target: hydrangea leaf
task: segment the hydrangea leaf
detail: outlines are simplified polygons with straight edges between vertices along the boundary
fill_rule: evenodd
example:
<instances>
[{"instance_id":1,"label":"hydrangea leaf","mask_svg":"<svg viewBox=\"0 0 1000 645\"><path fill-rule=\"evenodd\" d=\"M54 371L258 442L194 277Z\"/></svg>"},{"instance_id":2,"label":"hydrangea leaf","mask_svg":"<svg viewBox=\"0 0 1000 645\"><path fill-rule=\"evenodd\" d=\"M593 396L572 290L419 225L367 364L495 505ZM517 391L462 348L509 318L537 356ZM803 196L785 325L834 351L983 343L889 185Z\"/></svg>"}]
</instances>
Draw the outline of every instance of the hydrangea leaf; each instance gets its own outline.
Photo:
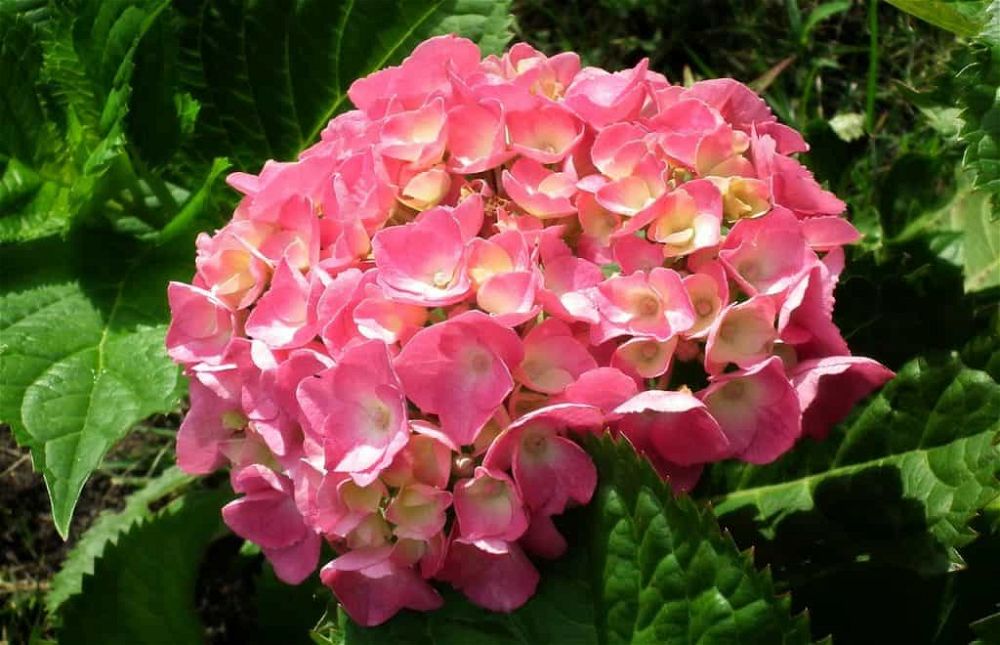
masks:
<instances>
[{"instance_id":1,"label":"hydrangea leaf","mask_svg":"<svg viewBox=\"0 0 1000 645\"><path fill-rule=\"evenodd\" d=\"M138 85L133 93L130 134L142 151L163 161L163 151L177 148L171 133L179 127L163 125L179 120L178 97L193 97L201 104L193 136L171 163L183 167L205 165L213 155L230 157L239 169L255 172L264 159L288 160L316 141L329 119L350 106L346 92L353 80L401 60L421 41L433 35L453 33L475 40L487 54L501 51L511 36L510 2L489 0L307 0L303 2L277 0L249 3L236 0L215 0L208 2L175 2L170 24L160 25L167 33L153 32L137 53L138 78L153 75L163 81ZM174 93L164 92L164 84L173 84Z\"/></svg>"},{"instance_id":2,"label":"hydrangea leaf","mask_svg":"<svg viewBox=\"0 0 1000 645\"><path fill-rule=\"evenodd\" d=\"M890 383L823 442L803 442L776 463L759 467L728 464L713 468L703 491L721 493L714 498L717 515L742 543L753 543L782 576L792 577L809 562L823 561L832 566L864 560L911 567L926 572L945 571L963 564L957 550L975 537L967 522L999 493L1000 451L996 445L1000 428L1000 385L986 372L968 368L955 353L939 358L918 358L905 365Z\"/></svg>"},{"instance_id":3,"label":"hydrangea leaf","mask_svg":"<svg viewBox=\"0 0 1000 645\"><path fill-rule=\"evenodd\" d=\"M966 145L963 164L974 176L973 186L995 195L1000 194L1000 2L994 0L984 9L982 31L978 33L971 47L971 61L959 71L956 97L964 124L960 132L960 139Z\"/></svg>"},{"instance_id":4,"label":"hydrangea leaf","mask_svg":"<svg viewBox=\"0 0 1000 645\"><path fill-rule=\"evenodd\" d=\"M67 645L122 643L134 645L170 642L179 645L203 642L203 629L195 609L195 585L202 556L210 542L224 530L219 508L230 497L226 492L200 490L187 493L150 518L141 520L119 537L117 543L108 546L94 564L94 574L84 576L81 593L70 598L62 607L60 614L62 622L58 641Z\"/></svg>"},{"instance_id":5,"label":"hydrangea leaf","mask_svg":"<svg viewBox=\"0 0 1000 645\"><path fill-rule=\"evenodd\" d=\"M330 599L330 591L320 584L317 574L304 583L294 586L290 586L277 578L272 567L262 556L258 556L263 562L259 572L254 579L254 600L256 627L251 641L253 645L310 645L310 631L317 623Z\"/></svg>"},{"instance_id":6,"label":"hydrangea leaf","mask_svg":"<svg viewBox=\"0 0 1000 645\"><path fill-rule=\"evenodd\" d=\"M104 511L74 546L54 577L45 598L46 610L53 615L64 602L81 591L83 578L87 575L93 574L95 561L99 559L110 545L116 544L120 536L140 521L153 516L152 505L176 493L194 481L194 477L186 474L176 467L172 467L128 497L125 508L117 512Z\"/></svg>"},{"instance_id":7,"label":"hydrangea leaf","mask_svg":"<svg viewBox=\"0 0 1000 645\"><path fill-rule=\"evenodd\" d=\"M491 613L473 606L456 593L445 589L445 608L425 614L405 611L378 628L362 628L347 621L344 642L351 645L386 643L482 644L521 643L690 643L694 642L809 643L808 623L804 616L792 617L789 597L776 597L769 574L756 570L748 554L740 552L727 534L722 533L711 513L684 496L675 498L649 465L626 443L603 438L586 442L599 471L599 487L591 504L568 514L561 526L571 546L567 554L559 560L540 564L541 580L537 593L524 607L510 614Z\"/></svg>"},{"instance_id":8,"label":"hydrangea leaf","mask_svg":"<svg viewBox=\"0 0 1000 645\"><path fill-rule=\"evenodd\" d=\"M169 411L178 404L179 371L167 356L162 342L168 313L163 285L169 280L189 278L190 239L155 248L118 236L80 230L66 240L48 239L5 249L5 261L19 268L0 277L0 419L11 425L18 443L31 449L35 466L43 475L51 498L55 527L65 538L80 490L107 450L137 422L153 414Z\"/></svg>"},{"instance_id":9,"label":"hydrangea leaf","mask_svg":"<svg viewBox=\"0 0 1000 645\"><path fill-rule=\"evenodd\" d=\"M74 220L93 214L105 215L124 208L113 195L128 187L133 189L139 185L123 177L130 172L124 131L135 47L169 2L133 6L125 1L76 6L54 5L43 7L44 20L30 20L20 13L16 4L0 8L0 119L4 136L0 138L0 201L5 215L0 220L0 243L27 240L65 231ZM141 196L131 195L131 205L141 202Z\"/></svg>"}]
</instances>

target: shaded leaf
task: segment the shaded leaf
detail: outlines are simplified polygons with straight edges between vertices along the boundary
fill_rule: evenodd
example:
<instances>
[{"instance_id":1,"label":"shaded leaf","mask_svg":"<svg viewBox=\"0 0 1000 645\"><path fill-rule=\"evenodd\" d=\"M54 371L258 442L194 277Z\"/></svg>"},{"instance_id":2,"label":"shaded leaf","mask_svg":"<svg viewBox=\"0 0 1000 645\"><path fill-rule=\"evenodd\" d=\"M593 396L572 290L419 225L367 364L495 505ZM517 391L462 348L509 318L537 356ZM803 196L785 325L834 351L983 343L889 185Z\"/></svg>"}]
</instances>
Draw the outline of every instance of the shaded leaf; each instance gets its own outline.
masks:
<instances>
[{"instance_id":1,"label":"shaded leaf","mask_svg":"<svg viewBox=\"0 0 1000 645\"><path fill-rule=\"evenodd\" d=\"M93 575L84 576L82 593L73 597L62 606L59 642L68 645L79 643L138 645L168 643L180 645L203 642L203 629L195 611L194 594L200 560L208 545L223 529L220 508L229 497L224 491L191 491L149 519L140 520L95 562Z\"/></svg>"},{"instance_id":2,"label":"shaded leaf","mask_svg":"<svg viewBox=\"0 0 1000 645\"><path fill-rule=\"evenodd\" d=\"M182 116L176 97L192 97L201 105L194 127L194 137L182 147L180 159L171 162L182 168L203 167L215 156L228 156L239 169L255 171L266 158L289 159L316 141L329 119L350 106L345 92L355 79L401 60L421 41L436 34L455 33L473 39L488 53L500 52L510 38L509 0L427 0L305 1L277 0L249 3L238 0L176 1L171 22L159 26L171 33L155 31L137 54L138 65L159 81L138 84L132 99L131 129L143 155L163 163L163 151L177 147L173 133L181 128ZM174 93L164 93L164 83L173 83ZM145 128L147 123L161 124L153 129Z\"/></svg>"},{"instance_id":3,"label":"shaded leaf","mask_svg":"<svg viewBox=\"0 0 1000 645\"><path fill-rule=\"evenodd\" d=\"M175 467L166 471L143 488L129 496L125 508L117 512L104 511L83 535L70 552L52 581L45 599L48 613L55 613L64 602L81 591L84 576L93 574L95 561L100 558L109 546L117 543L119 537L140 521L152 517L153 513L150 506L177 492L192 482L194 478Z\"/></svg>"}]
</instances>

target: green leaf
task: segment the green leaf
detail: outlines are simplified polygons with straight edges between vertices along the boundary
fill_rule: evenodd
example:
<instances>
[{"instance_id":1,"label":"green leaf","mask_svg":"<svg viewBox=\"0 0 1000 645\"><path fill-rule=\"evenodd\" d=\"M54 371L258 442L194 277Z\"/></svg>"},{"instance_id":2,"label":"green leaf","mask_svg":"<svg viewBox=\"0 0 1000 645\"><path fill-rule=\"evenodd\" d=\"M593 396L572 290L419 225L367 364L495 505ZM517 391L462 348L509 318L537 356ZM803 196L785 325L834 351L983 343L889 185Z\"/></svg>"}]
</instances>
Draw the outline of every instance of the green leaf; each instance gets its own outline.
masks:
<instances>
[{"instance_id":1,"label":"green leaf","mask_svg":"<svg viewBox=\"0 0 1000 645\"><path fill-rule=\"evenodd\" d=\"M964 285L966 292L979 291L1000 286L1000 225L993 208L993 200L988 193L976 191L963 196L954 211L957 227L962 232L964 267Z\"/></svg>"},{"instance_id":2,"label":"green leaf","mask_svg":"<svg viewBox=\"0 0 1000 645\"><path fill-rule=\"evenodd\" d=\"M319 582L317 574L306 582L295 586L288 585L277 578L270 564L265 561L254 581L254 603L257 622L251 640L251 645L295 645L311 643L310 633L331 598L330 591Z\"/></svg>"},{"instance_id":3,"label":"green leaf","mask_svg":"<svg viewBox=\"0 0 1000 645\"><path fill-rule=\"evenodd\" d=\"M965 65L959 72L957 77L956 98L963 122L959 137L966 146L962 164L973 175L973 186L994 195L994 205L1000 192L1000 1L994 0L985 11L985 22L969 53L970 61L962 60Z\"/></svg>"},{"instance_id":4,"label":"green leaf","mask_svg":"<svg viewBox=\"0 0 1000 645\"><path fill-rule=\"evenodd\" d=\"M186 233L190 233L194 224L199 221L200 216L204 213L211 198L211 192L219 178L229 167L229 161L224 158L216 158L213 162L205 181L199 189L193 193L183 207L173 217L155 236L156 242L162 245Z\"/></svg>"},{"instance_id":5,"label":"green leaf","mask_svg":"<svg viewBox=\"0 0 1000 645\"><path fill-rule=\"evenodd\" d=\"M510 39L510 0L308 0L301 2L274 0L250 3L229 0L207 2L182 1L174 4L171 36L154 32L138 51L139 79L149 73L175 84L174 95L193 97L201 105L192 139L183 147L179 166L206 165L214 156L228 156L238 168L255 171L266 158L288 159L315 142L330 118L349 107L346 91L353 80L401 60L424 38L451 32L474 39L486 53L498 53ZM163 92L162 84L138 84L132 98L131 131L136 142L147 158L174 144L170 134L180 126L145 126L179 120L176 99Z\"/></svg>"},{"instance_id":6,"label":"green leaf","mask_svg":"<svg viewBox=\"0 0 1000 645\"><path fill-rule=\"evenodd\" d=\"M776 597L769 574L756 570L748 554L739 552L728 535L721 533L711 513L684 496L675 498L651 467L625 443L603 438L587 442L599 472L598 490L589 506L569 512L560 525L571 547L562 559L540 564L541 579L537 594L522 608L508 615L479 610L454 592L446 590L444 608L431 613L404 612L378 628L362 628L349 622L344 626L346 644L413 643L499 645L509 643L722 643L804 643L810 641L806 618L790 616L790 598ZM335 636L323 630L316 642L335 641Z\"/></svg>"},{"instance_id":7,"label":"green leaf","mask_svg":"<svg viewBox=\"0 0 1000 645\"><path fill-rule=\"evenodd\" d=\"M820 23L839 13L849 10L852 4L851 0L834 0L834 1L822 3L814 8L803 23L801 41L804 43L808 41L808 37L811 31L817 27Z\"/></svg>"},{"instance_id":8,"label":"green leaf","mask_svg":"<svg viewBox=\"0 0 1000 645\"><path fill-rule=\"evenodd\" d=\"M846 267L837 286L834 319L854 353L875 358L895 370L915 356L931 351L944 351L963 346L981 333L985 321L996 308L996 297L990 292L963 294L964 279L960 252L947 255L945 248L935 248L932 242L948 242L949 238L937 232L933 237L922 235L906 242L887 245L873 252L855 248L849 249ZM960 234L952 234L951 243L961 243Z\"/></svg>"},{"instance_id":9,"label":"green leaf","mask_svg":"<svg viewBox=\"0 0 1000 645\"><path fill-rule=\"evenodd\" d=\"M983 10L986 4L985 0L886 0L899 9L931 24L961 36L971 37L976 35L983 26L984 22Z\"/></svg>"},{"instance_id":10,"label":"green leaf","mask_svg":"<svg viewBox=\"0 0 1000 645\"><path fill-rule=\"evenodd\" d=\"M841 565L863 560L918 568L922 571L939 572L962 564L957 549L976 537L967 522L1000 492L1000 454L996 443L1000 426L1000 387L987 373L967 368L954 354L941 358L919 358L905 365L888 385L823 442L803 442L784 457L767 466L722 465L713 469L704 491L720 493L714 500L721 523L732 529L741 543L754 543L783 576L818 573L809 563Z\"/></svg>"},{"instance_id":11,"label":"green leaf","mask_svg":"<svg viewBox=\"0 0 1000 645\"><path fill-rule=\"evenodd\" d=\"M956 186L944 178L948 176L947 164L923 155L905 155L893 167L885 184L894 186L883 193L882 218L883 229L891 244L903 243L924 238L941 258L963 268L963 285L966 292L982 291L1000 285L1000 230L989 193L973 188L968 180L960 174Z\"/></svg>"},{"instance_id":12,"label":"green leaf","mask_svg":"<svg viewBox=\"0 0 1000 645\"><path fill-rule=\"evenodd\" d=\"M0 242L35 239L62 230L68 222L70 214L67 204L72 178L64 166L64 160L58 150L63 146L57 126L48 120L48 106L38 87L42 58L36 26L20 16L0 9L0 213Z\"/></svg>"},{"instance_id":13,"label":"green leaf","mask_svg":"<svg viewBox=\"0 0 1000 645\"><path fill-rule=\"evenodd\" d=\"M17 3L0 7L0 133L0 201L5 215L0 219L0 242L30 240L65 231L73 221L92 215L107 216L133 211L145 214L145 199L128 156L124 130L135 47L169 2L147 3L117 0L103 3L54 3L46 8L46 19L37 25L20 14Z\"/></svg>"},{"instance_id":14,"label":"green leaf","mask_svg":"<svg viewBox=\"0 0 1000 645\"><path fill-rule=\"evenodd\" d=\"M48 612L53 615L64 602L81 591L83 578L94 573L94 562L100 558L108 547L117 543L119 537L137 523L153 516L151 505L159 502L190 484L194 478L173 467L151 481L143 488L129 496L125 508L117 512L103 512L74 546L53 579L45 599Z\"/></svg>"},{"instance_id":15,"label":"green leaf","mask_svg":"<svg viewBox=\"0 0 1000 645\"><path fill-rule=\"evenodd\" d=\"M988 645L1000 642L1000 611L973 623L972 627L976 634L977 638L972 645Z\"/></svg>"},{"instance_id":16,"label":"green leaf","mask_svg":"<svg viewBox=\"0 0 1000 645\"><path fill-rule=\"evenodd\" d=\"M142 247L131 239L81 230L65 241L48 239L3 250L6 263L18 269L0 277L0 419L11 425L18 443L31 449L36 468L42 472L51 497L55 527L65 538L80 489L108 449L142 418L172 410L178 403L179 371L167 356L162 342L168 313L164 289L168 280L190 278L190 239L158 248Z\"/></svg>"},{"instance_id":17,"label":"green leaf","mask_svg":"<svg viewBox=\"0 0 1000 645\"><path fill-rule=\"evenodd\" d=\"M203 642L203 629L195 611L194 594L200 560L210 542L224 530L219 509L230 495L222 491L192 491L175 501L151 518L142 520L133 526L95 562L93 575L84 577L82 593L72 597L62 606L59 642L65 645L84 644L126 644L133 645L170 643L174 645Z\"/></svg>"}]
</instances>

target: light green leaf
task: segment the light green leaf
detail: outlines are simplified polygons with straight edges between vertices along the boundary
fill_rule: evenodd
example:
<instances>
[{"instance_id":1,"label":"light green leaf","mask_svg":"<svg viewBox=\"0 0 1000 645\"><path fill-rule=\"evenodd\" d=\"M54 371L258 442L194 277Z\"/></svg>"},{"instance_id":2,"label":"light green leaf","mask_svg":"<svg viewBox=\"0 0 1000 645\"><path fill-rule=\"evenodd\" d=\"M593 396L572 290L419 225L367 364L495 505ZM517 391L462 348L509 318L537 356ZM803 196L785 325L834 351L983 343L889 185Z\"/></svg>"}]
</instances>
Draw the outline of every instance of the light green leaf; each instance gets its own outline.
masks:
<instances>
[{"instance_id":1,"label":"light green leaf","mask_svg":"<svg viewBox=\"0 0 1000 645\"><path fill-rule=\"evenodd\" d=\"M969 519L1000 493L1000 454L997 443L1000 426L1000 387L987 373L968 368L954 355L941 358L919 358L905 365L894 379L824 442L802 442L782 459L764 467L725 465L713 468L706 490L723 493L713 499L722 524L732 528L739 539L754 542L780 570L791 575L799 565L808 571L808 562L849 563L858 560L875 560L937 573L962 564L956 549L970 542L976 535L968 526Z\"/></svg>"},{"instance_id":2,"label":"light green leaf","mask_svg":"<svg viewBox=\"0 0 1000 645\"><path fill-rule=\"evenodd\" d=\"M895 243L911 241L920 238L927 238L931 248L943 259L963 268L964 292L980 291L1000 285L1000 220L994 212L992 196L987 192L973 188L968 180L959 172L957 188L943 206L931 208L920 214L921 207L929 204L919 202L920 191L910 191L910 197L913 202L904 217L905 227L889 241ZM891 231L890 220L887 216L888 208L882 217L887 232Z\"/></svg>"},{"instance_id":3,"label":"light green leaf","mask_svg":"<svg viewBox=\"0 0 1000 645\"><path fill-rule=\"evenodd\" d=\"M986 0L886 0L893 6L931 24L961 36L971 37L979 33L983 26L984 22L983 10L986 5Z\"/></svg>"},{"instance_id":4,"label":"light green leaf","mask_svg":"<svg viewBox=\"0 0 1000 645\"><path fill-rule=\"evenodd\" d=\"M964 285L967 292L977 291L1000 286L1000 221L993 209L993 200L987 192L975 191L963 197L964 202L955 211L957 228L962 232L964 267Z\"/></svg>"},{"instance_id":5,"label":"light green leaf","mask_svg":"<svg viewBox=\"0 0 1000 645\"><path fill-rule=\"evenodd\" d=\"M224 530L219 508L230 496L223 491L191 491L152 517L136 523L95 561L93 575L84 576L81 593L70 598L61 608L62 623L58 639L61 644L130 645L161 644L182 645L203 643L203 629L195 609L194 594L200 561L209 543Z\"/></svg>"},{"instance_id":6,"label":"light green leaf","mask_svg":"<svg viewBox=\"0 0 1000 645\"><path fill-rule=\"evenodd\" d=\"M571 547L564 558L540 564L541 580L537 593L524 607L510 614L498 614L479 609L452 591L445 591L445 607L430 613L403 612L380 628L362 628L347 622L344 642L351 645L383 643L453 645L468 643L483 645L515 643L662 643L809 643L807 619L789 615L789 597L775 597L770 575L755 569L748 554L739 552L728 535L721 533L711 513L684 496L675 497L647 463L627 444L605 438L587 443L599 471L599 485L591 504L568 514L561 526ZM338 626L319 633L335 643Z\"/></svg>"},{"instance_id":7,"label":"light green leaf","mask_svg":"<svg viewBox=\"0 0 1000 645\"><path fill-rule=\"evenodd\" d=\"M173 467L151 481L143 488L129 496L125 508L117 512L103 512L74 546L53 579L45 599L48 612L53 615L64 602L81 591L84 576L93 574L95 561L100 558L108 547L117 543L119 537L140 521L153 517L150 506L179 491L191 483L195 478Z\"/></svg>"},{"instance_id":8,"label":"light green leaf","mask_svg":"<svg viewBox=\"0 0 1000 645\"><path fill-rule=\"evenodd\" d=\"M137 422L153 414L167 412L178 404L179 371L166 355L163 342L167 314L165 287L168 280L190 278L190 239L156 249L140 247L136 242L111 235L81 231L65 241L46 240L5 249L5 261L19 270L0 275L0 419L11 425L18 443L31 449L35 466L43 474L51 497L55 526L65 538L80 490L107 450Z\"/></svg>"}]
</instances>

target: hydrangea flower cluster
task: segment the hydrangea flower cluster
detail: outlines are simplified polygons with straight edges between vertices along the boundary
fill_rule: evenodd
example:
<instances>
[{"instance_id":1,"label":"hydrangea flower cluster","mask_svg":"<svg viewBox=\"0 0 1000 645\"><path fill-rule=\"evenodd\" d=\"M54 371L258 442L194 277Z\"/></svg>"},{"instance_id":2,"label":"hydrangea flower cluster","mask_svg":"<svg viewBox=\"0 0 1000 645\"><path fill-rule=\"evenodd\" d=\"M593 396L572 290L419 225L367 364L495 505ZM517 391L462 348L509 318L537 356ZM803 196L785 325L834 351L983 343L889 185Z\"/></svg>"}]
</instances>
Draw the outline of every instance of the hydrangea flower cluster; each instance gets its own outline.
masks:
<instances>
[{"instance_id":1,"label":"hydrangea flower cluster","mask_svg":"<svg viewBox=\"0 0 1000 645\"><path fill-rule=\"evenodd\" d=\"M892 375L871 359L852 356L831 318L834 286L845 261L842 247L859 239L838 198L822 189L793 155L808 150L799 133L777 121L760 97L729 78L674 86L644 62L621 72L582 67L574 52L547 57L524 43L485 59L469 40L448 36L425 41L402 64L354 82L348 93L356 108L331 120L319 142L290 163L268 162L258 176L236 172L228 182L244 195L230 222L215 234L199 236L194 284L171 283L168 352L189 375L191 407L178 434L178 463L190 473L207 473L228 464L237 498L222 511L233 532L259 545L281 579L298 584L316 570L324 540L338 555L319 573L352 617L364 626L382 623L402 608L431 611L443 601L429 580L447 581L483 608L510 612L532 596L540 576L527 555L554 559L568 547L551 518L592 498L596 467L571 436L608 429L627 438L679 490L691 489L705 464L731 458L762 464L779 457L804 435L820 439L861 398Z\"/></svg>"}]
</instances>

